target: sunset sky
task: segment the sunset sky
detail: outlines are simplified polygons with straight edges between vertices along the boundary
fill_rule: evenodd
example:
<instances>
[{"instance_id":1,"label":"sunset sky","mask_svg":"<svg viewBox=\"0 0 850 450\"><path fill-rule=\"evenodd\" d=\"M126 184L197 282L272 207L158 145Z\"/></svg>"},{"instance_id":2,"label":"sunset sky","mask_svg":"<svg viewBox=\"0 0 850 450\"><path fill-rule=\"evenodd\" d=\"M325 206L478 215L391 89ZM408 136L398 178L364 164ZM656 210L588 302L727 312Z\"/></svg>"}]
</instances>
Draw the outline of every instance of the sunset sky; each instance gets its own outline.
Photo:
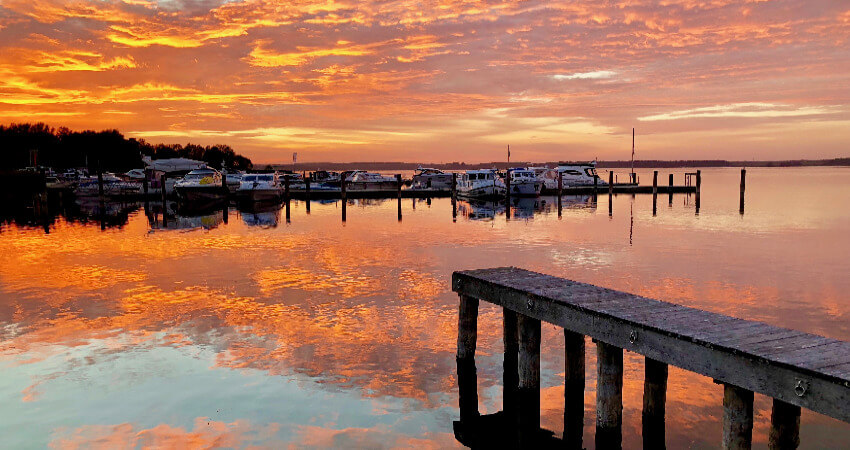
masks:
<instances>
[{"instance_id":1,"label":"sunset sky","mask_svg":"<svg viewBox=\"0 0 850 450\"><path fill-rule=\"evenodd\" d=\"M508 143L514 160L629 159L632 127L637 129L637 159L775 159L850 156L850 3L846 0L645 0L488 2L484 1L204 1L116 1L0 0L0 123L41 121L74 129L113 128L151 142L227 143L256 162L287 162L296 150L300 161L416 161L431 162L504 160Z\"/></svg>"}]
</instances>

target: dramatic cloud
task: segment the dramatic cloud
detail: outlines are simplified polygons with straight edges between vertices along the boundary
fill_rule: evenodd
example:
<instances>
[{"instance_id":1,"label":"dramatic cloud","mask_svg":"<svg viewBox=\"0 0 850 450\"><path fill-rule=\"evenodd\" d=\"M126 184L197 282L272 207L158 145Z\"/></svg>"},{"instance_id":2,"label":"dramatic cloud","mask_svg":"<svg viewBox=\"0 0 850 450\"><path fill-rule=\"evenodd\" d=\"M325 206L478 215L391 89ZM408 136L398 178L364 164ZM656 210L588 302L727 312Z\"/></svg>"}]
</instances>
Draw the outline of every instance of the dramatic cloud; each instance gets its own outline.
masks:
<instances>
[{"instance_id":1,"label":"dramatic cloud","mask_svg":"<svg viewBox=\"0 0 850 450\"><path fill-rule=\"evenodd\" d=\"M405 0L355 2L350 0L298 1L7 0L0 4L0 122L41 120L77 128L114 128L154 141L211 143L224 140L261 163L288 160L288 151L299 151L300 160L351 160L488 161L502 158L502 147L510 143L517 159L625 158L632 126L637 127L643 158L769 158L838 156L847 153L850 73L850 7L831 0L755 0L587 2L569 0L516 2L443 0L427 4ZM711 147L693 148L710 135Z\"/></svg>"}]
</instances>

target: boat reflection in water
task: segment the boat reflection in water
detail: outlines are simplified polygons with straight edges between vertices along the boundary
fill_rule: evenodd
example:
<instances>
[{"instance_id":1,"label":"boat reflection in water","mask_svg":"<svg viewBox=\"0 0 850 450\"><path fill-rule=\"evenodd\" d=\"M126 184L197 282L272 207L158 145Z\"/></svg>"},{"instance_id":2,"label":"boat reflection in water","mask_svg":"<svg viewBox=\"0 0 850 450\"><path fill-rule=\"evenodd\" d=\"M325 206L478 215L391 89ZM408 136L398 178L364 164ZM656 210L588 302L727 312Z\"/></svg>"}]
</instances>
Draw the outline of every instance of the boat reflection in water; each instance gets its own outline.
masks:
<instances>
[{"instance_id":1,"label":"boat reflection in water","mask_svg":"<svg viewBox=\"0 0 850 450\"><path fill-rule=\"evenodd\" d=\"M150 205L147 211L150 232L170 230L185 230L202 229L209 230L214 229L223 223L226 223L228 214L226 206L219 209L201 211L195 210L187 210L183 208L178 208L176 203L170 201L167 205L165 213L163 215L162 205L154 203Z\"/></svg>"},{"instance_id":2,"label":"boat reflection in water","mask_svg":"<svg viewBox=\"0 0 850 450\"><path fill-rule=\"evenodd\" d=\"M456 206L458 214L470 220L492 220L498 216L511 214L506 218L513 219L532 219L535 215L540 216L558 214L558 196L548 196L546 197L512 197L506 201L492 201L458 200ZM597 204L591 195L575 195L573 196L561 196L561 210L568 210L594 212ZM510 204L510 211L506 208Z\"/></svg>"},{"instance_id":3,"label":"boat reflection in water","mask_svg":"<svg viewBox=\"0 0 850 450\"><path fill-rule=\"evenodd\" d=\"M279 223L283 204L279 203L263 202L255 202L257 203L240 204L238 211L244 224L251 227L270 228L276 228Z\"/></svg>"}]
</instances>

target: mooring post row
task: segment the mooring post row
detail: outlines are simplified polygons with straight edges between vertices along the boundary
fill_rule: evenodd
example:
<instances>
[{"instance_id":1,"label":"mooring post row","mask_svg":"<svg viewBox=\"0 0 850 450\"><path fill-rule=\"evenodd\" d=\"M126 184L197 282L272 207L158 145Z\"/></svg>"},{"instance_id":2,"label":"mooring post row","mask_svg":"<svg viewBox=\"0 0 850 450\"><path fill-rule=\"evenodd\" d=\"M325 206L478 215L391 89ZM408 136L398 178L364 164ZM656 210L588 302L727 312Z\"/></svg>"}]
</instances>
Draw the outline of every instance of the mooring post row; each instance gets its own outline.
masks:
<instances>
[{"instance_id":1,"label":"mooring post row","mask_svg":"<svg viewBox=\"0 0 850 450\"><path fill-rule=\"evenodd\" d=\"M506 411L510 411L514 400L522 418L518 419L519 431L539 428L539 410L530 411L531 391L535 392L534 401L539 402L539 323L544 321L563 328L565 336L565 392L564 447L582 448L584 372L584 338L589 336L597 345L596 447L617 448L622 445L622 354L625 349L645 356L645 367L642 420L644 448L665 448L665 419L668 364L713 378L724 387L721 443L723 448L742 449L752 447L753 396L756 391L773 399L768 443L771 449L793 449L798 447L801 406L843 421L850 421L850 343L649 299L635 295L514 268L496 268L453 273L453 290L464 296L469 296L502 306L505 319L505 361ZM516 363L508 358L515 344L519 353ZM507 394L511 386L518 386L518 399ZM516 382L509 379L514 366L518 372ZM812 345L828 350L812 353Z\"/></svg>"}]
</instances>

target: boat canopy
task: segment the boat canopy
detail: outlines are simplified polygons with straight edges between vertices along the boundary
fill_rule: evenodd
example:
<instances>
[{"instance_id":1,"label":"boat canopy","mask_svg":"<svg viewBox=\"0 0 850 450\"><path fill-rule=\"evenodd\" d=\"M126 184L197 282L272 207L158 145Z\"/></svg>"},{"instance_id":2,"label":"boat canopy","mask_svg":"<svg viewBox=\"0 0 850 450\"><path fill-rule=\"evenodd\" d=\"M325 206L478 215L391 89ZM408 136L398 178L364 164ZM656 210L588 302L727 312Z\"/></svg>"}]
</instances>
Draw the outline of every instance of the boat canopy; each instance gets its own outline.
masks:
<instances>
[{"instance_id":1,"label":"boat canopy","mask_svg":"<svg viewBox=\"0 0 850 450\"><path fill-rule=\"evenodd\" d=\"M142 160L146 164L146 169L162 172L184 172L204 168L207 166L205 162L186 158L168 158L152 160L146 157Z\"/></svg>"}]
</instances>

